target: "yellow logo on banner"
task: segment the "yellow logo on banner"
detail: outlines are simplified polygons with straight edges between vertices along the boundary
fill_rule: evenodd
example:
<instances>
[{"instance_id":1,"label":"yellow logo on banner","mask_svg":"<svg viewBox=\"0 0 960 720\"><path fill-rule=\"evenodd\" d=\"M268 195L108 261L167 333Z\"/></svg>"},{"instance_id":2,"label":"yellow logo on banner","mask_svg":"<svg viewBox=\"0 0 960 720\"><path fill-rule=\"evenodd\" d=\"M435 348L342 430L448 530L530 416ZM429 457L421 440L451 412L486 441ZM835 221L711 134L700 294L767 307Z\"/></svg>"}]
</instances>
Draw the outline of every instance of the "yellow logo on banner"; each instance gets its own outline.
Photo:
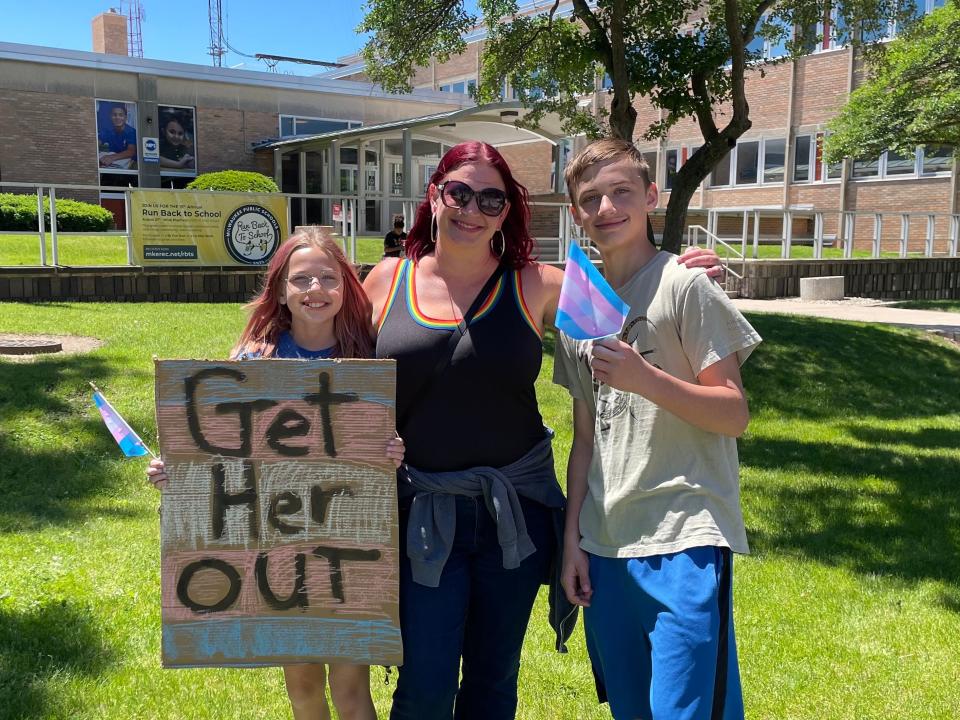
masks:
<instances>
[{"instance_id":1,"label":"yellow logo on banner","mask_svg":"<svg viewBox=\"0 0 960 720\"><path fill-rule=\"evenodd\" d=\"M176 264L197 265L265 265L286 236L286 200L281 196L268 194L258 195L243 193L138 190L131 192L131 232L135 256L140 265Z\"/></svg>"}]
</instances>

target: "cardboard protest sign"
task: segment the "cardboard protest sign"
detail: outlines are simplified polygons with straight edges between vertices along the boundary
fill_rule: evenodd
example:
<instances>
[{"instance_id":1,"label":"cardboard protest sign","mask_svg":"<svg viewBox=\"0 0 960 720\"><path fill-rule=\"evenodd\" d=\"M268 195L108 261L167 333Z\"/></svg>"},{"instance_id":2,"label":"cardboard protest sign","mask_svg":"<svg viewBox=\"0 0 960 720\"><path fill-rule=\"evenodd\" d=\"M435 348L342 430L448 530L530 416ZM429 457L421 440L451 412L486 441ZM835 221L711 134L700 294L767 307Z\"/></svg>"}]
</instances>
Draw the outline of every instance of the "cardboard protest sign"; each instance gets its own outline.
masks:
<instances>
[{"instance_id":1,"label":"cardboard protest sign","mask_svg":"<svg viewBox=\"0 0 960 720\"><path fill-rule=\"evenodd\" d=\"M394 433L395 366L392 360L268 360L233 362L156 360L156 403L161 452L170 479L162 495L161 538L163 664L168 667L277 665L303 661L395 665L402 663L398 610L398 529L395 470L385 455L386 442Z\"/></svg>"}]
</instances>

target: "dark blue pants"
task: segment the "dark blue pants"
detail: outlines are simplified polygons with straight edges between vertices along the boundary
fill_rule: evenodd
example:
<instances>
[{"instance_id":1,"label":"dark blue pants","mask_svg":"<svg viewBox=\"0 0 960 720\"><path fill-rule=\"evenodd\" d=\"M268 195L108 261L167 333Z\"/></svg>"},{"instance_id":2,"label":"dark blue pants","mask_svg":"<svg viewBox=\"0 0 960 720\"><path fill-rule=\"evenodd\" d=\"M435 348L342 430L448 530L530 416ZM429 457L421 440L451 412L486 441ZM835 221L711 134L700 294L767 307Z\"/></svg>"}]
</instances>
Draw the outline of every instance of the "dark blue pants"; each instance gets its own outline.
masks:
<instances>
[{"instance_id":1,"label":"dark blue pants","mask_svg":"<svg viewBox=\"0 0 960 720\"><path fill-rule=\"evenodd\" d=\"M494 523L481 498L457 497L456 537L437 589L413 583L406 547L407 513L402 505L400 515L400 614L404 655L393 700L391 720L473 720L509 720L515 717L522 642L536 595L547 574L555 543L549 509L537 503L521 499L529 535L538 550L515 569L505 570Z\"/></svg>"}]
</instances>

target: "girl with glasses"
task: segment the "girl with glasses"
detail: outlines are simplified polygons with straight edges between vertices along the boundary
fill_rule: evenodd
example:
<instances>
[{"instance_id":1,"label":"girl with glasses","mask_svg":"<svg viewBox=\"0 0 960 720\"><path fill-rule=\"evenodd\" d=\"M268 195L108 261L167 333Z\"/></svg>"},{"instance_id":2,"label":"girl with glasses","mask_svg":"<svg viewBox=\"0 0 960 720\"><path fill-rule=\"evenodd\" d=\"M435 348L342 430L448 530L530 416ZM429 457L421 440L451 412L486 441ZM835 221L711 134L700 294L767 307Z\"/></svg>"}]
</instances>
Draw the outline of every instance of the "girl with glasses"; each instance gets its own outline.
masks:
<instances>
[{"instance_id":1,"label":"girl with glasses","mask_svg":"<svg viewBox=\"0 0 960 720\"><path fill-rule=\"evenodd\" d=\"M530 613L540 585L550 579L562 535L564 499L554 473L549 431L543 425L533 386L541 368L543 331L555 321L563 271L533 262L528 195L496 148L470 141L454 147L440 160L406 241L406 259L384 258L363 283L373 304L377 357L397 360L397 428L406 441L406 462L400 470L400 609L404 662L399 671L391 716L394 720L507 719L515 717L521 648ZM572 628L573 615L557 607L550 610L559 649ZM694 264L717 265L717 255L708 253Z\"/></svg>"},{"instance_id":2,"label":"girl with glasses","mask_svg":"<svg viewBox=\"0 0 960 720\"><path fill-rule=\"evenodd\" d=\"M367 358L372 356L374 347L370 318L371 307L353 267L346 259L338 244L323 230L311 227L300 229L280 246L270 261L261 291L248 305L249 319L232 354L233 359L272 358ZM340 718L347 720L376 720L369 684L369 669L366 665L330 664L329 669L330 693ZM284 666L284 677L295 720L330 719L326 699L327 669L322 663ZM161 488L169 481L162 459L151 461L147 474L155 486ZM399 467L404 455L403 440L396 438L384 439L386 455Z\"/></svg>"}]
</instances>

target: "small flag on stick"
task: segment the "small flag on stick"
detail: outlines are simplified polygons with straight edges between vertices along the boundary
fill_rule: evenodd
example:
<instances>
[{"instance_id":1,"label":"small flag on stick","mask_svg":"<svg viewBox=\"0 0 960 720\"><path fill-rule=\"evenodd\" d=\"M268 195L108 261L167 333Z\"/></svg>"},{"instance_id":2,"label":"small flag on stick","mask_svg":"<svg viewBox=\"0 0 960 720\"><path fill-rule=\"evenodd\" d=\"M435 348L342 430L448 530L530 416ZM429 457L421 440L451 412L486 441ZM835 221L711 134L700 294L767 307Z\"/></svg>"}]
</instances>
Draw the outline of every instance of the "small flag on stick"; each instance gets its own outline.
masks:
<instances>
[{"instance_id":1,"label":"small flag on stick","mask_svg":"<svg viewBox=\"0 0 960 720\"><path fill-rule=\"evenodd\" d=\"M621 330L630 308L625 304L575 242L570 245L562 284L555 326L572 338L579 340L597 339L618 334Z\"/></svg>"},{"instance_id":2,"label":"small flag on stick","mask_svg":"<svg viewBox=\"0 0 960 720\"><path fill-rule=\"evenodd\" d=\"M122 451L126 457L137 457L149 454L156 458L156 455L148 448L122 417L105 398L96 386L91 381L90 385L94 389L93 399L107 427Z\"/></svg>"}]
</instances>

